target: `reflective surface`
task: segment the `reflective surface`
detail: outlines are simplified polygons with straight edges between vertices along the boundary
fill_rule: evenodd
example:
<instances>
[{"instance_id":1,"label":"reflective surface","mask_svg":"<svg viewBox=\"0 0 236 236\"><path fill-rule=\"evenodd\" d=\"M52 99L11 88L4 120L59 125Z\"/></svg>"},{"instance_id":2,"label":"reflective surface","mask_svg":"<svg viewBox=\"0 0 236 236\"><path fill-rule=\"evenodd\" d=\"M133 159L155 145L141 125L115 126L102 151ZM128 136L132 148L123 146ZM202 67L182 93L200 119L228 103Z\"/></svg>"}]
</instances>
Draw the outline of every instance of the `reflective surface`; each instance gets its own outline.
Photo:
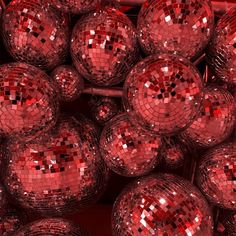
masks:
<instances>
[{"instance_id":1,"label":"reflective surface","mask_svg":"<svg viewBox=\"0 0 236 236\"><path fill-rule=\"evenodd\" d=\"M143 4L138 17L138 30L140 43L143 49L147 54L162 53L172 53L181 55L187 58L191 58L195 56L204 49L210 39L212 32L213 32L214 16L211 6L210 0L148 0Z\"/></svg>"},{"instance_id":2,"label":"reflective surface","mask_svg":"<svg viewBox=\"0 0 236 236\"><path fill-rule=\"evenodd\" d=\"M106 183L108 172L101 158L95 138L92 139L92 133L86 136L76 120L63 118L54 129L39 138L27 143L16 142L8 144L9 154L9 162L4 180L5 184L9 191L18 203L23 207L40 213L47 216L54 215L61 215L79 210L85 206L97 200L103 192L104 187Z\"/></svg>"},{"instance_id":3,"label":"reflective surface","mask_svg":"<svg viewBox=\"0 0 236 236\"><path fill-rule=\"evenodd\" d=\"M161 145L161 141L159 137L153 137L149 135L144 133L131 124L126 114L122 114L117 116L110 120L105 126L102 132L100 140L100 147L102 155L106 163L110 169L117 173L121 175L130 177L133 176L139 176L147 173L153 170L160 162L160 157L159 153Z\"/></svg>"},{"instance_id":4,"label":"reflective surface","mask_svg":"<svg viewBox=\"0 0 236 236\"><path fill-rule=\"evenodd\" d=\"M218 22L216 26L215 32L211 43L208 52L207 60L212 69L220 79L224 80L224 81L236 84L236 8L233 8L227 12Z\"/></svg>"},{"instance_id":5,"label":"reflective surface","mask_svg":"<svg viewBox=\"0 0 236 236\"><path fill-rule=\"evenodd\" d=\"M15 136L20 139L30 139L36 135L38 135L52 127L56 122L58 115L58 98L53 83L49 82L50 78L41 70L33 66L22 63L12 63L8 64L0 65L0 132L8 135Z\"/></svg>"},{"instance_id":6,"label":"reflective surface","mask_svg":"<svg viewBox=\"0 0 236 236\"><path fill-rule=\"evenodd\" d=\"M161 155L164 161L166 169L176 169L183 165L184 163L185 156L186 152L187 152L185 147L181 144L175 141L174 139L170 138L165 138L163 141L163 148L161 151Z\"/></svg>"},{"instance_id":7,"label":"reflective surface","mask_svg":"<svg viewBox=\"0 0 236 236\"><path fill-rule=\"evenodd\" d=\"M21 61L49 70L65 61L68 49L69 41L69 30L67 17L62 14L46 4L44 0L33 0L29 1L25 0L13 0L7 7L3 14L2 23L2 28L3 38L6 48L13 58L18 61Z\"/></svg>"},{"instance_id":8,"label":"reflective surface","mask_svg":"<svg viewBox=\"0 0 236 236\"><path fill-rule=\"evenodd\" d=\"M60 97L62 101L66 101L67 102L75 100L80 96L84 88L84 82L82 77L76 70L73 66L67 65L61 65L54 69L51 74L52 79L56 82L59 87L60 93Z\"/></svg>"},{"instance_id":9,"label":"reflective surface","mask_svg":"<svg viewBox=\"0 0 236 236\"><path fill-rule=\"evenodd\" d=\"M137 180L126 188L119 196L113 208L112 223L113 235L120 236L136 236L141 235L145 236L154 235L177 236L183 236L194 235L201 236L205 235L210 236L212 235L212 219L211 212L207 203L198 189L182 178L168 174L157 174Z\"/></svg>"},{"instance_id":10,"label":"reflective surface","mask_svg":"<svg viewBox=\"0 0 236 236\"><path fill-rule=\"evenodd\" d=\"M78 21L73 30L71 41L71 53L74 64L79 72L92 83L102 86L107 86L117 84L124 80L127 73L132 66L136 63L139 58L138 49L138 45L136 37L136 31L133 25L127 16L114 8L106 8L84 16Z\"/></svg>"},{"instance_id":11,"label":"reflective surface","mask_svg":"<svg viewBox=\"0 0 236 236\"><path fill-rule=\"evenodd\" d=\"M116 115L117 115L119 111L119 107L117 103L113 98L105 97L96 97L91 99L90 104L91 114L95 122L99 123L99 124L103 125Z\"/></svg>"},{"instance_id":12,"label":"reflective surface","mask_svg":"<svg viewBox=\"0 0 236 236\"><path fill-rule=\"evenodd\" d=\"M186 141L191 143L195 146L208 148L220 143L230 136L236 124L235 121L235 114L236 110L235 103L233 96L227 91L222 88L212 86L204 88L204 96L202 106L201 113L195 120L190 127L185 130L181 135Z\"/></svg>"},{"instance_id":13,"label":"reflective surface","mask_svg":"<svg viewBox=\"0 0 236 236\"><path fill-rule=\"evenodd\" d=\"M220 207L229 209L236 210L236 141L230 143L219 145L206 152L201 161L198 168L197 173L197 179L198 185L209 200Z\"/></svg>"},{"instance_id":14,"label":"reflective surface","mask_svg":"<svg viewBox=\"0 0 236 236\"><path fill-rule=\"evenodd\" d=\"M88 236L88 234L77 225L74 224L64 219L58 218L47 218L49 219L44 219L33 222L23 227L18 231L13 234L13 236L42 236L47 236L45 235L52 236Z\"/></svg>"},{"instance_id":15,"label":"reflective surface","mask_svg":"<svg viewBox=\"0 0 236 236\"><path fill-rule=\"evenodd\" d=\"M199 111L202 95L202 88L203 86L201 77L198 71L190 62L183 58L178 56L163 54L165 55L155 55L147 57L136 65L131 71L126 79L123 92L124 104L125 108L128 113L131 120L135 125L138 125L144 129L155 134L166 135L172 135L177 133L186 128L195 118Z\"/></svg>"}]
</instances>

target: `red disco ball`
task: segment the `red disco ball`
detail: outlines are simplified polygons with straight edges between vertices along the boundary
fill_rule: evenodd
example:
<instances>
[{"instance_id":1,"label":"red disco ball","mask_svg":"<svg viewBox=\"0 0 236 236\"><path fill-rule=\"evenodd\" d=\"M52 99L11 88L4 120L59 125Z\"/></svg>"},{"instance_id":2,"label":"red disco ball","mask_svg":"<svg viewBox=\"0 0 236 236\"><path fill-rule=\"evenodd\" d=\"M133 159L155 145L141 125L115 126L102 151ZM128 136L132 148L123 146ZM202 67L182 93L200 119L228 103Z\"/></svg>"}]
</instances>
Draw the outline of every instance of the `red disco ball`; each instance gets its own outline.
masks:
<instances>
[{"instance_id":1,"label":"red disco ball","mask_svg":"<svg viewBox=\"0 0 236 236\"><path fill-rule=\"evenodd\" d=\"M120 175L129 177L138 176L146 174L154 169L160 162L160 158L159 153L161 145L161 139L158 137L154 137L149 135L142 132L132 125L128 118L124 113L114 117L105 126L102 132L100 139L100 149L103 157L108 167L115 172Z\"/></svg>"},{"instance_id":2,"label":"red disco ball","mask_svg":"<svg viewBox=\"0 0 236 236\"><path fill-rule=\"evenodd\" d=\"M231 210L236 210L236 141L220 145L219 145L207 151L203 157L199 165L197 172L197 179L198 185L202 191L211 202L219 207L224 208Z\"/></svg>"},{"instance_id":3,"label":"red disco ball","mask_svg":"<svg viewBox=\"0 0 236 236\"><path fill-rule=\"evenodd\" d=\"M136 63L139 58L139 53L135 27L125 14L114 8L109 8L107 7L82 17L75 26L72 33L71 44L71 55L75 66L82 75L92 83L102 86L109 86L120 83L124 80L126 75L132 66Z\"/></svg>"},{"instance_id":4,"label":"red disco ball","mask_svg":"<svg viewBox=\"0 0 236 236\"><path fill-rule=\"evenodd\" d=\"M199 108L201 104L203 83L200 75L196 68L187 60L178 56L165 54L163 55L154 55L146 58L133 67L125 82L123 96L125 109L128 113L130 118L133 123L152 133L160 135L173 135L183 130L192 123L199 111Z\"/></svg>"},{"instance_id":5,"label":"red disco ball","mask_svg":"<svg viewBox=\"0 0 236 236\"><path fill-rule=\"evenodd\" d=\"M236 110L235 103L233 96L226 90L222 88L214 86L204 88L204 95L201 112L200 114L194 121L181 135L182 138L191 143L195 146L200 147L207 148L211 147L220 143L229 137L233 130L235 126L235 114Z\"/></svg>"},{"instance_id":6,"label":"red disco ball","mask_svg":"<svg viewBox=\"0 0 236 236\"><path fill-rule=\"evenodd\" d=\"M50 3L61 11L74 14L84 14L94 10L100 5L101 1L102 0L52 0Z\"/></svg>"},{"instance_id":7,"label":"red disco ball","mask_svg":"<svg viewBox=\"0 0 236 236\"><path fill-rule=\"evenodd\" d=\"M41 70L33 66L22 63L12 63L8 64L0 65L0 132L7 135L14 136L20 139L30 139L48 130L55 125L58 115L58 98L56 93L54 84L50 82L50 78Z\"/></svg>"},{"instance_id":8,"label":"red disco ball","mask_svg":"<svg viewBox=\"0 0 236 236\"><path fill-rule=\"evenodd\" d=\"M52 71L51 75L52 79L56 82L59 88L60 92L60 96L62 101L68 102L76 100L81 94L84 88L84 82L82 77L73 66L67 65L62 65L57 67Z\"/></svg>"},{"instance_id":9,"label":"red disco ball","mask_svg":"<svg viewBox=\"0 0 236 236\"><path fill-rule=\"evenodd\" d=\"M63 215L67 213L71 213L77 211L98 199L103 191L107 181L108 172L106 167L100 156L99 150L95 139L88 139L80 129L76 120L63 118L50 132L30 142L25 143L17 142L9 143L7 148L9 153L8 160L8 164L5 173L4 182L9 192L22 207L39 213L46 216L55 215Z\"/></svg>"},{"instance_id":10,"label":"red disco ball","mask_svg":"<svg viewBox=\"0 0 236 236\"><path fill-rule=\"evenodd\" d=\"M212 236L213 223L211 211L206 201L198 189L191 184L186 180L174 175L166 174L156 174L137 180L133 183L124 189L116 201L113 209L112 220L112 229L115 236L142 236L161 235L170 236L174 235L183 236L189 235L196 236Z\"/></svg>"},{"instance_id":11,"label":"red disco ball","mask_svg":"<svg viewBox=\"0 0 236 236\"><path fill-rule=\"evenodd\" d=\"M147 0L143 5L138 16L138 29L139 41L145 53L149 54L164 53L178 54L189 59L194 57L204 50L210 39L213 31L214 21L214 16L210 0L182 0L178 1L174 0Z\"/></svg>"},{"instance_id":12,"label":"red disco ball","mask_svg":"<svg viewBox=\"0 0 236 236\"><path fill-rule=\"evenodd\" d=\"M65 219L59 218L48 218L46 219L42 219L31 223L24 226L19 230L12 235L15 236L29 236L40 235L44 236L48 235L53 236L88 236L88 235L82 228L77 225L76 225Z\"/></svg>"},{"instance_id":13,"label":"red disco ball","mask_svg":"<svg viewBox=\"0 0 236 236\"><path fill-rule=\"evenodd\" d=\"M207 57L207 61L211 68L219 78L227 82L236 84L236 26L236 8L233 8L227 12L218 22L216 26L214 34L208 50Z\"/></svg>"},{"instance_id":14,"label":"red disco ball","mask_svg":"<svg viewBox=\"0 0 236 236\"><path fill-rule=\"evenodd\" d=\"M82 114L79 113L75 114L74 114L77 121L78 121L77 124L80 129L81 133L89 142L90 139L92 144L96 139L97 144L100 137L100 132L101 134L100 128L92 121Z\"/></svg>"},{"instance_id":15,"label":"red disco ball","mask_svg":"<svg viewBox=\"0 0 236 236\"><path fill-rule=\"evenodd\" d=\"M89 105L90 105L91 113L92 116L94 121L101 125L105 125L105 123L109 121L112 118L119 113L119 107L117 103L113 98L105 97L101 97L99 98L92 98Z\"/></svg>"},{"instance_id":16,"label":"red disco ball","mask_svg":"<svg viewBox=\"0 0 236 236\"><path fill-rule=\"evenodd\" d=\"M161 152L161 155L164 161L166 169L176 169L180 167L184 164L185 156L185 155L187 151L185 147L173 139L168 137L163 140L163 148Z\"/></svg>"},{"instance_id":17,"label":"red disco ball","mask_svg":"<svg viewBox=\"0 0 236 236\"><path fill-rule=\"evenodd\" d=\"M18 61L21 61L49 70L62 63L65 61L67 55L69 42L69 29L67 17L57 11L50 6L46 4L44 0L12 0L5 10L2 19L2 30L3 38L6 48L13 58Z\"/></svg>"}]
</instances>

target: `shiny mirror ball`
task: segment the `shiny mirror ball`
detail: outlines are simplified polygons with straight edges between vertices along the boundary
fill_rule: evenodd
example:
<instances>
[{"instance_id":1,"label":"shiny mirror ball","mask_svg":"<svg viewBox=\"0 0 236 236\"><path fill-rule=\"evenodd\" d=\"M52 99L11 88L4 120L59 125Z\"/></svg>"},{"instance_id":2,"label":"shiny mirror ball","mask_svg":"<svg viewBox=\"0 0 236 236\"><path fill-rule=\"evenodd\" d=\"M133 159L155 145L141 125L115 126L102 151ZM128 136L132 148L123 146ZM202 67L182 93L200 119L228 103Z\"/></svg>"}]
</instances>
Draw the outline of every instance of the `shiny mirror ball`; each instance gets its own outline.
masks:
<instances>
[{"instance_id":1,"label":"shiny mirror ball","mask_svg":"<svg viewBox=\"0 0 236 236\"><path fill-rule=\"evenodd\" d=\"M88 236L88 233L79 226L65 219L59 218L46 218L48 219L43 219L36 221L33 222L24 226L19 230L12 235L14 236L40 236L38 235L45 236Z\"/></svg>"},{"instance_id":2,"label":"shiny mirror ball","mask_svg":"<svg viewBox=\"0 0 236 236\"><path fill-rule=\"evenodd\" d=\"M214 14L212 9L210 0L147 0L143 5L139 13L137 26L138 30L139 41L145 53L149 54L162 53L174 53L190 59L196 56L205 49L212 35L214 23Z\"/></svg>"},{"instance_id":3,"label":"shiny mirror ball","mask_svg":"<svg viewBox=\"0 0 236 236\"><path fill-rule=\"evenodd\" d=\"M236 84L236 8L232 8L221 17L216 26L214 34L211 42L208 49L207 57L207 61L211 68L219 78L227 82L231 83Z\"/></svg>"},{"instance_id":4,"label":"shiny mirror ball","mask_svg":"<svg viewBox=\"0 0 236 236\"><path fill-rule=\"evenodd\" d=\"M207 151L200 162L198 169L196 173L196 177L198 185L209 201L218 206L224 208L231 210L236 210L236 141L233 142L222 144L215 147Z\"/></svg>"},{"instance_id":5,"label":"shiny mirror ball","mask_svg":"<svg viewBox=\"0 0 236 236\"><path fill-rule=\"evenodd\" d=\"M71 55L75 66L79 72L90 82L100 86L109 86L118 84L124 80L126 75L132 66L136 63L139 58L139 53L135 27L125 14L114 8L107 7L84 16L78 21L73 30L71 40Z\"/></svg>"},{"instance_id":6,"label":"shiny mirror ball","mask_svg":"<svg viewBox=\"0 0 236 236\"><path fill-rule=\"evenodd\" d=\"M58 98L57 94L55 92L55 87L53 83L51 83L49 78L46 73L35 67L24 63L12 63L8 64L0 65L0 132L5 135L8 135L27 140L32 138L50 129L56 123L59 111Z\"/></svg>"},{"instance_id":7,"label":"shiny mirror ball","mask_svg":"<svg viewBox=\"0 0 236 236\"><path fill-rule=\"evenodd\" d=\"M235 113L236 115L236 108L234 99L232 95L226 90L222 88L214 86L204 87L203 93L204 93L202 105L201 112L197 118L193 122L180 136L188 142L195 146L199 147L208 148L216 145L227 139L231 135L234 128L236 124Z\"/></svg>"},{"instance_id":8,"label":"shiny mirror ball","mask_svg":"<svg viewBox=\"0 0 236 236\"><path fill-rule=\"evenodd\" d=\"M118 103L116 102L114 98L104 97L95 98L97 97L94 98L93 97L89 103L89 105L91 110L90 111L94 121L101 125L105 125L109 120L119 113L120 110L119 107Z\"/></svg>"},{"instance_id":9,"label":"shiny mirror ball","mask_svg":"<svg viewBox=\"0 0 236 236\"><path fill-rule=\"evenodd\" d=\"M65 61L68 52L69 38L69 26L67 17L51 7L43 0L33 0L29 1L25 0L12 0L3 13L2 22L2 28L3 40L8 51L15 60L25 62L40 67L40 68L50 70Z\"/></svg>"},{"instance_id":10,"label":"shiny mirror ball","mask_svg":"<svg viewBox=\"0 0 236 236\"><path fill-rule=\"evenodd\" d=\"M176 55L165 54L161 55L153 55L146 58L133 67L126 79L123 91L124 106L133 124L137 125L153 134L162 135L173 135L187 128L198 114L201 103L202 97L203 82L199 72L188 60Z\"/></svg>"},{"instance_id":11,"label":"shiny mirror ball","mask_svg":"<svg viewBox=\"0 0 236 236\"><path fill-rule=\"evenodd\" d=\"M101 1L102 0L51 0L50 3L61 11L68 13L77 14L82 14L87 13L93 10L94 10L100 5Z\"/></svg>"},{"instance_id":12,"label":"shiny mirror ball","mask_svg":"<svg viewBox=\"0 0 236 236\"><path fill-rule=\"evenodd\" d=\"M129 120L125 112L124 114L117 115L106 124L102 132L100 139L100 148L102 155L108 167L115 172L120 175L129 177L140 176L146 174L154 169L161 161L160 157L161 139L158 137L151 136L136 128Z\"/></svg>"},{"instance_id":13,"label":"shiny mirror ball","mask_svg":"<svg viewBox=\"0 0 236 236\"><path fill-rule=\"evenodd\" d=\"M55 81L59 88L60 94L60 99L63 101L68 102L76 100L81 94L84 88L84 81L82 77L73 66L67 65L61 65L57 67L51 72L51 76L54 81Z\"/></svg>"},{"instance_id":14,"label":"shiny mirror ball","mask_svg":"<svg viewBox=\"0 0 236 236\"><path fill-rule=\"evenodd\" d=\"M164 174L160 173L137 180L124 189L116 201L113 209L112 218L112 228L114 236L146 236L157 235L174 236L172 235L185 236L189 235L196 236L211 236L212 234L213 223L211 211L206 201L198 189L189 182L180 177L169 174Z\"/></svg>"},{"instance_id":15,"label":"shiny mirror ball","mask_svg":"<svg viewBox=\"0 0 236 236\"><path fill-rule=\"evenodd\" d=\"M163 159L165 166L168 169L176 169L180 167L184 164L185 156L185 155L187 152L187 148L182 144L178 142L177 142L172 138L167 137L163 139L163 147L161 151L161 155Z\"/></svg>"},{"instance_id":16,"label":"shiny mirror ball","mask_svg":"<svg viewBox=\"0 0 236 236\"><path fill-rule=\"evenodd\" d=\"M95 139L92 139L92 135L86 136L76 120L72 118L61 118L54 129L38 138L26 143L17 141L9 143L7 147L9 152L7 157L8 163L5 173L4 182L8 191L19 205L24 208L28 209L47 216L54 215L52 216L61 215L77 211L98 199L102 193L106 184L108 175L108 171L101 158L99 150Z\"/></svg>"}]
</instances>

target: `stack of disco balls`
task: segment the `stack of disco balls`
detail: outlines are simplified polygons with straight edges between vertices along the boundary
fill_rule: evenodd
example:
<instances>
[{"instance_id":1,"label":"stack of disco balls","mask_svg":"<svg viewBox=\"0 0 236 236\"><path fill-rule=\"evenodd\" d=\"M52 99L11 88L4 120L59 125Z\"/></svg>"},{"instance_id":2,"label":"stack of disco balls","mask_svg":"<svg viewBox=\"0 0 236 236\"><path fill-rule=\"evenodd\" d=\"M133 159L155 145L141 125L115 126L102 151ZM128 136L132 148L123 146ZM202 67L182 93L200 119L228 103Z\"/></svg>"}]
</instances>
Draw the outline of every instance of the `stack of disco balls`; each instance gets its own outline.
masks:
<instances>
[{"instance_id":1,"label":"stack of disco balls","mask_svg":"<svg viewBox=\"0 0 236 236\"><path fill-rule=\"evenodd\" d=\"M107 221L107 228L111 228L110 236L191 236L236 235L236 23L236 8L229 9L223 16L214 16L211 0L145 0L141 9L135 8L136 20L128 15L130 8L124 8L118 3L123 1L79 0L13 0L0 3L1 46L0 53L0 128L1 139L0 148L0 235L7 236L62 235L89 235L90 228L85 229L69 219L68 215L86 211L86 207L99 201L112 203L111 222ZM105 189L116 190L116 183L125 179L129 183L113 200L106 196ZM102 230L94 236L105 236ZM87 87L93 88L91 93L85 92ZM116 90L123 91L118 99ZM100 97L94 94L99 90Z\"/></svg>"}]
</instances>

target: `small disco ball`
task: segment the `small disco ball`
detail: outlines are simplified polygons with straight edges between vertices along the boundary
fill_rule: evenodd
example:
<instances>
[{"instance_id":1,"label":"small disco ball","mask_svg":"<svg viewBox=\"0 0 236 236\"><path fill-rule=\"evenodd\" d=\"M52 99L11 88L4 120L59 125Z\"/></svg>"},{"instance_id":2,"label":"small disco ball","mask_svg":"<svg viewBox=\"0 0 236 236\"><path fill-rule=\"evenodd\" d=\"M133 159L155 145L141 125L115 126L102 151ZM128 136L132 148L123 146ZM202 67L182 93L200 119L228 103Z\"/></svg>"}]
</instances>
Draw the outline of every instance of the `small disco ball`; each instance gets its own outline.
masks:
<instances>
[{"instance_id":1,"label":"small disco ball","mask_svg":"<svg viewBox=\"0 0 236 236\"><path fill-rule=\"evenodd\" d=\"M178 54L189 59L195 57L204 50L210 39L213 31L214 21L214 16L210 0L178 0L180 1L172 0L164 0L160 1L152 0L147 0L143 5L138 16L138 22L137 24L139 40L144 52L147 54L163 53Z\"/></svg>"},{"instance_id":2,"label":"small disco ball","mask_svg":"<svg viewBox=\"0 0 236 236\"><path fill-rule=\"evenodd\" d=\"M98 144L101 132L100 128L92 121L82 114L80 113L76 113L78 114L73 114L76 120L78 121L77 124L78 125L83 136L85 138L89 141L90 139L93 144L94 140L95 140L97 144Z\"/></svg>"},{"instance_id":3,"label":"small disco ball","mask_svg":"<svg viewBox=\"0 0 236 236\"><path fill-rule=\"evenodd\" d=\"M235 25L236 19L236 8L233 8L227 12L218 22L216 26L215 31L208 49L207 57L207 61L211 68L219 78L227 82L236 84L236 23Z\"/></svg>"},{"instance_id":4,"label":"small disco ball","mask_svg":"<svg viewBox=\"0 0 236 236\"><path fill-rule=\"evenodd\" d=\"M102 132L100 139L100 149L103 157L108 167L112 170L118 174L129 177L138 176L143 175L153 170L160 162L159 154L161 143L161 139L158 137L151 136L140 131L135 128L131 123L125 113L116 116L108 122L105 126Z\"/></svg>"},{"instance_id":5,"label":"small disco ball","mask_svg":"<svg viewBox=\"0 0 236 236\"><path fill-rule=\"evenodd\" d=\"M206 201L198 189L185 179L169 174L156 174L137 180L124 189L124 190L117 199L113 208L112 219L112 228L114 235L119 236L138 235L142 236L160 235L171 236L175 235L182 236L188 235L197 236L212 236L213 221L211 211Z\"/></svg>"},{"instance_id":6,"label":"small disco ball","mask_svg":"<svg viewBox=\"0 0 236 236\"><path fill-rule=\"evenodd\" d=\"M19 229L22 225L21 217L15 210L9 209L8 208L7 212L2 215L0 215L0 235L3 236L12 236L15 231Z\"/></svg>"},{"instance_id":7,"label":"small disco ball","mask_svg":"<svg viewBox=\"0 0 236 236\"><path fill-rule=\"evenodd\" d=\"M226 232L228 236L235 236L236 234L236 212L226 211L225 211L221 213L219 219L219 226L218 228L223 230L219 230L221 233L221 231Z\"/></svg>"},{"instance_id":8,"label":"small disco ball","mask_svg":"<svg viewBox=\"0 0 236 236\"><path fill-rule=\"evenodd\" d=\"M59 106L58 105L58 97L55 92L55 88L46 73L35 67L24 63L8 63L0 66L0 91L1 89L0 98L0 132L6 135L14 136L20 139L29 139L40 134L48 130L55 125L58 115Z\"/></svg>"},{"instance_id":9,"label":"small disco ball","mask_svg":"<svg viewBox=\"0 0 236 236\"><path fill-rule=\"evenodd\" d=\"M90 102L91 113L94 121L101 125L103 125L116 115L119 113L119 107L117 103L113 98L105 97L100 97L98 98L92 98Z\"/></svg>"},{"instance_id":10,"label":"small disco ball","mask_svg":"<svg viewBox=\"0 0 236 236\"><path fill-rule=\"evenodd\" d=\"M8 163L4 179L5 185L9 192L22 207L46 216L55 215L63 215L67 213L75 212L95 201L99 198L106 184L108 171L101 158L99 149L94 139L87 139L81 131L77 121L74 119L62 118L55 128L45 135L26 143L14 142L8 144Z\"/></svg>"},{"instance_id":11,"label":"small disco ball","mask_svg":"<svg viewBox=\"0 0 236 236\"><path fill-rule=\"evenodd\" d=\"M194 121L180 136L188 142L195 146L204 148L208 148L220 143L229 137L233 130L235 126L235 114L236 110L235 103L233 96L226 90L222 88L214 86L210 86L203 89L204 95L201 112L200 114Z\"/></svg>"},{"instance_id":12,"label":"small disco ball","mask_svg":"<svg viewBox=\"0 0 236 236\"><path fill-rule=\"evenodd\" d=\"M67 17L43 2L45 0L12 0L3 13L2 22L2 30L3 38L6 48L13 58L18 61L22 61L45 69L50 70L56 66L63 63L65 60L67 55L69 42L69 29Z\"/></svg>"},{"instance_id":13,"label":"small disco ball","mask_svg":"<svg viewBox=\"0 0 236 236\"><path fill-rule=\"evenodd\" d=\"M5 189L3 185L0 184L0 216L3 215L3 214L6 210L8 205L7 198L7 194Z\"/></svg>"},{"instance_id":14,"label":"small disco ball","mask_svg":"<svg viewBox=\"0 0 236 236\"><path fill-rule=\"evenodd\" d=\"M219 145L207 151L200 162L197 172L197 181L198 185L202 191L211 202L219 207L224 208L231 210L236 210L236 141L228 143Z\"/></svg>"},{"instance_id":15,"label":"small disco ball","mask_svg":"<svg viewBox=\"0 0 236 236\"><path fill-rule=\"evenodd\" d=\"M77 99L81 94L84 88L84 81L82 77L73 66L67 65L62 65L57 67L52 71L51 75L52 79L56 82L59 88L60 92L61 100L67 102L73 101Z\"/></svg>"},{"instance_id":16,"label":"small disco ball","mask_svg":"<svg viewBox=\"0 0 236 236\"><path fill-rule=\"evenodd\" d=\"M163 55L153 55L146 58L133 67L125 82L123 96L125 109L127 111L132 122L152 133L160 135L173 135L185 129L194 119L198 113L201 104L203 83L200 75L196 68L187 60L178 56L165 54Z\"/></svg>"},{"instance_id":17,"label":"small disco ball","mask_svg":"<svg viewBox=\"0 0 236 236\"><path fill-rule=\"evenodd\" d=\"M39 235L46 236L44 235L57 236L88 236L88 235L82 228L77 225L65 219L59 218L47 218L39 220L38 220L24 226L12 235L15 236L32 236Z\"/></svg>"},{"instance_id":18,"label":"small disco ball","mask_svg":"<svg viewBox=\"0 0 236 236\"><path fill-rule=\"evenodd\" d=\"M71 53L74 64L78 71L87 79L92 83L101 86L109 86L117 84L123 81L131 67L136 63L139 58L139 53L135 27L125 14L114 8L109 8L107 7L82 17L75 26L72 33L71 46Z\"/></svg>"},{"instance_id":19,"label":"small disco ball","mask_svg":"<svg viewBox=\"0 0 236 236\"><path fill-rule=\"evenodd\" d=\"M102 0L51 0L51 4L56 7L61 11L68 13L77 14L84 14L94 10L100 5L101 1Z\"/></svg>"},{"instance_id":20,"label":"small disco ball","mask_svg":"<svg viewBox=\"0 0 236 236\"><path fill-rule=\"evenodd\" d=\"M161 152L161 155L168 170L169 169L176 169L180 167L184 164L185 156L185 155L187 151L185 147L184 149L184 146L177 142L172 138L171 138L168 137L163 140L163 148Z\"/></svg>"}]
</instances>

